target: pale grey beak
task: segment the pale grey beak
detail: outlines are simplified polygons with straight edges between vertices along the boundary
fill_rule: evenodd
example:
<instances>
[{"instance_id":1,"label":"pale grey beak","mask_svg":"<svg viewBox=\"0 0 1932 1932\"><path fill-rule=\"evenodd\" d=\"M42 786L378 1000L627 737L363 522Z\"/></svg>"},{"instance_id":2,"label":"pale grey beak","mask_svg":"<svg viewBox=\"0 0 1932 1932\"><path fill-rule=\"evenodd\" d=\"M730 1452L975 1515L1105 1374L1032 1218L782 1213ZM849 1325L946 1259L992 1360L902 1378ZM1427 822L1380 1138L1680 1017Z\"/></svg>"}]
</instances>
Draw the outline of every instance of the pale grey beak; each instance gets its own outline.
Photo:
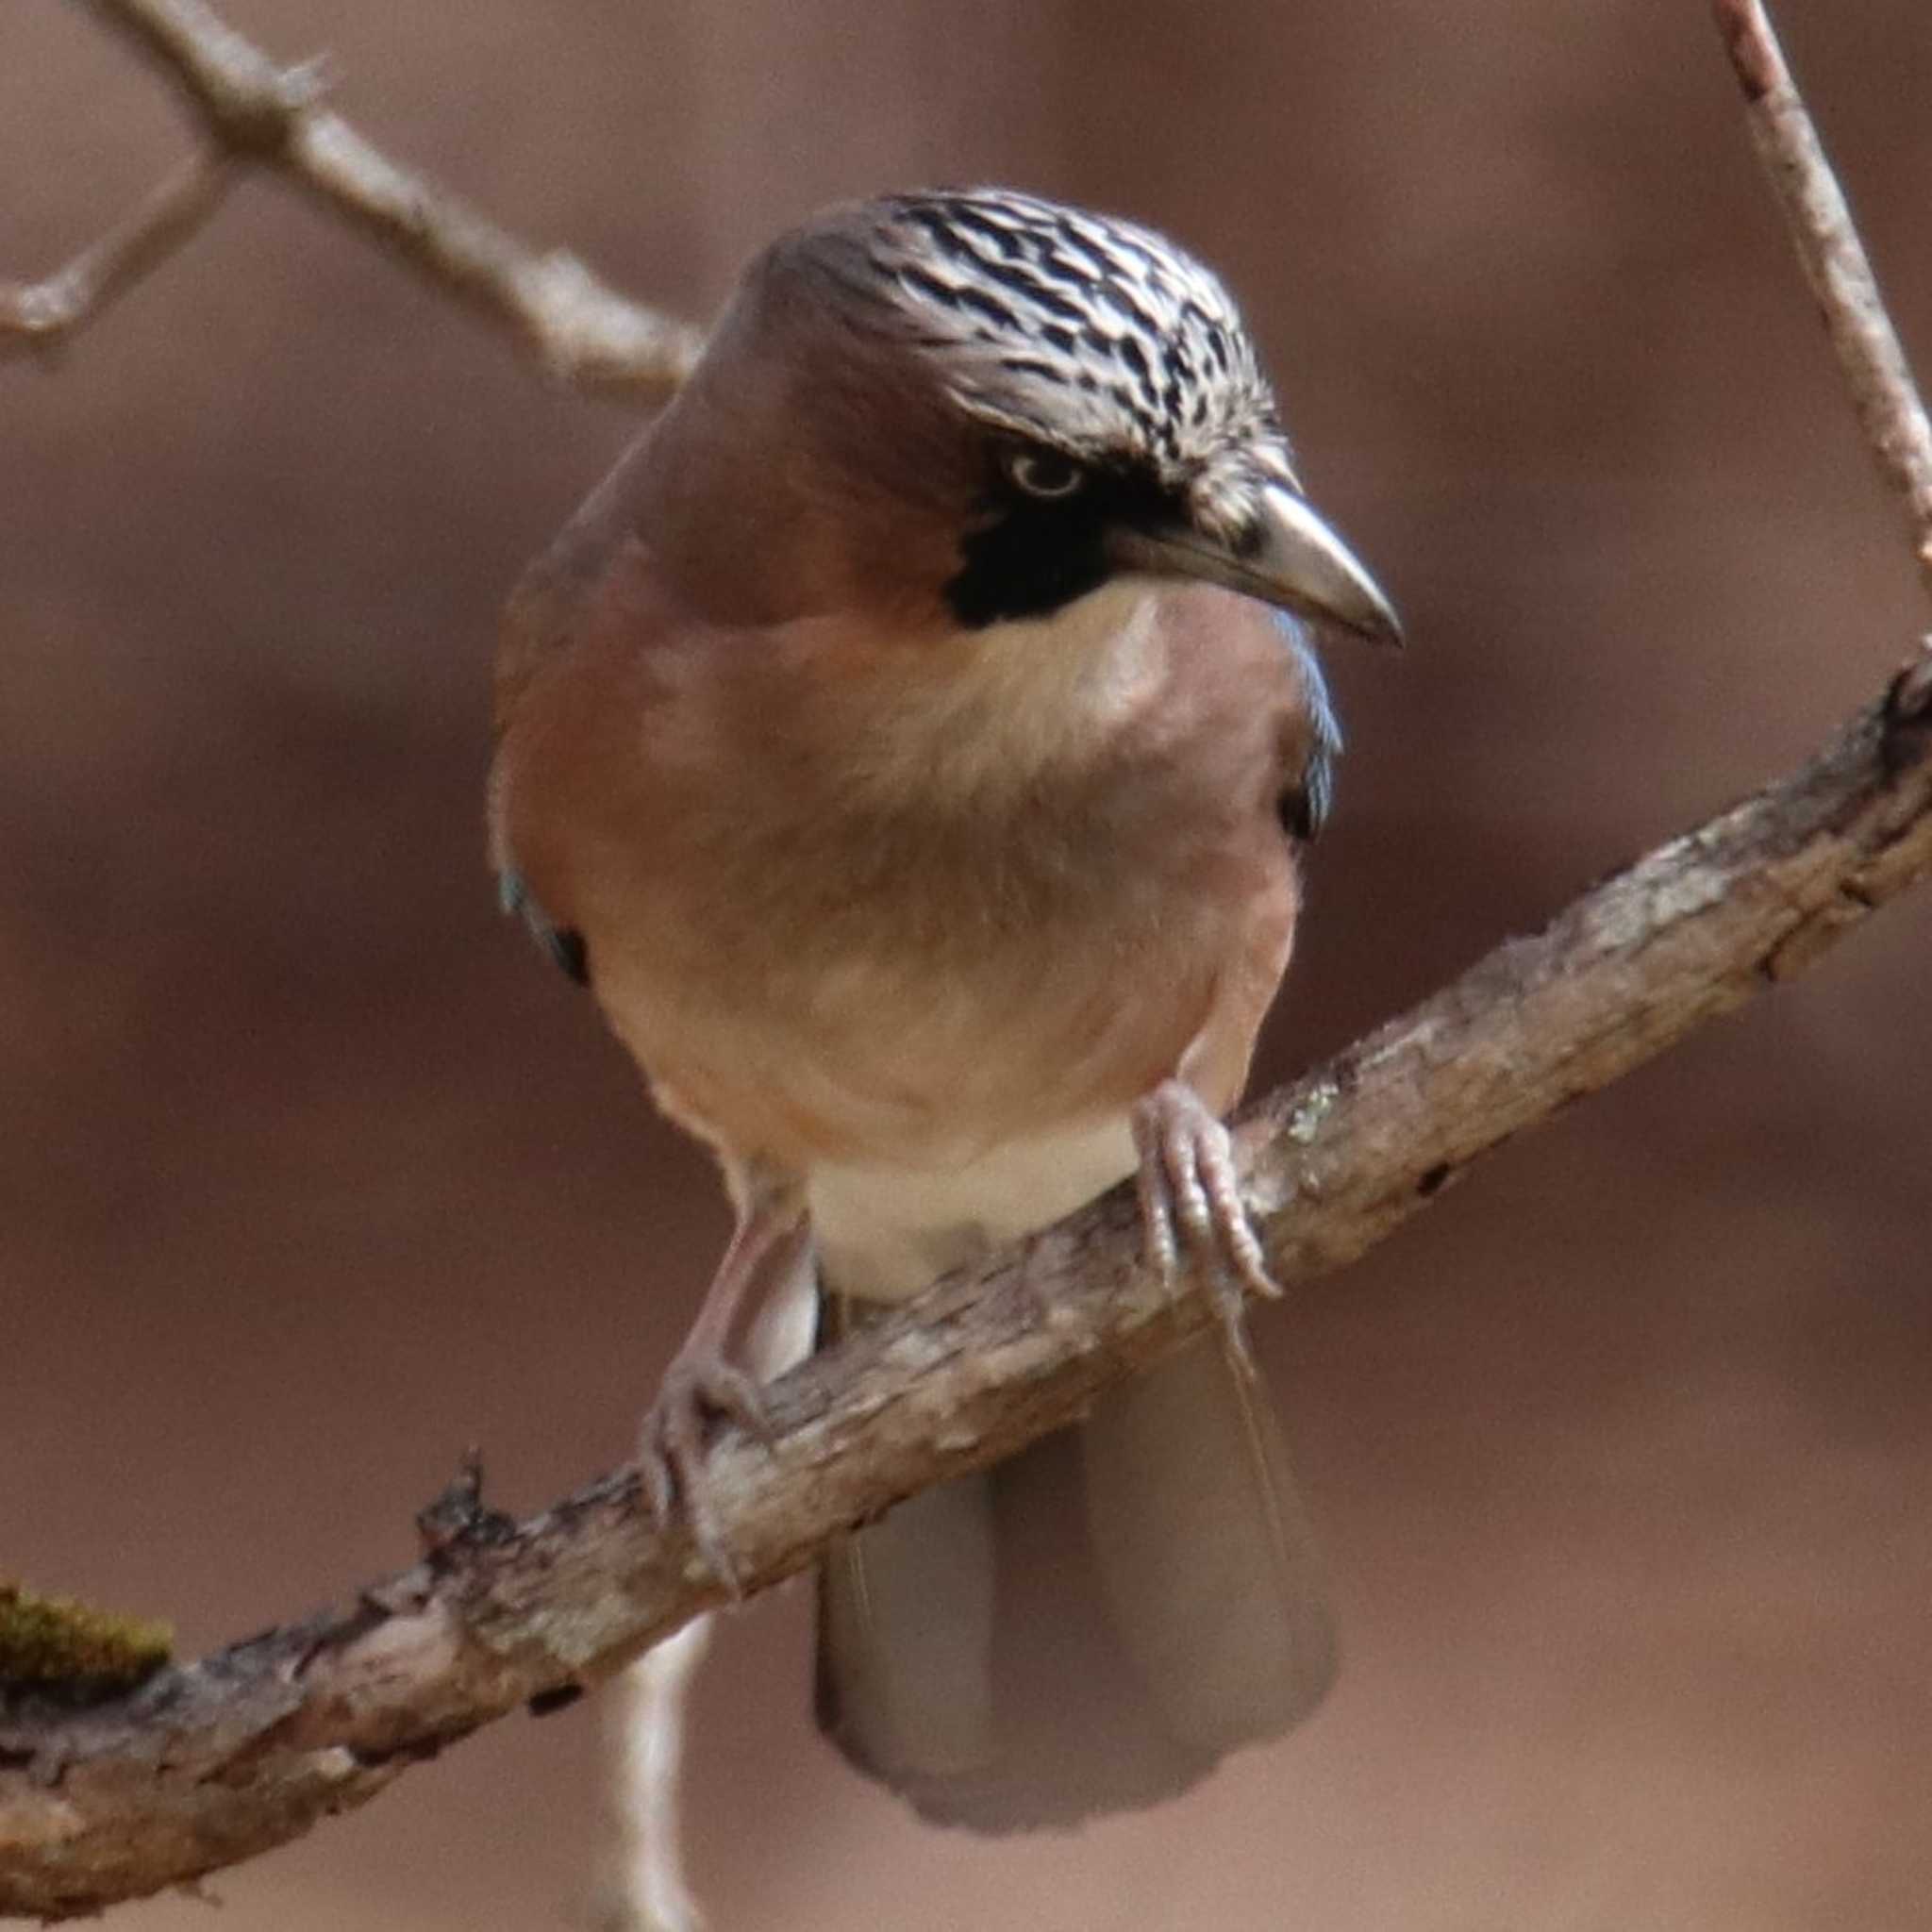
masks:
<instances>
[{"instance_id":1,"label":"pale grey beak","mask_svg":"<svg viewBox=\"0 0 1932 1932\"><path fill-rule=\"evenodd\" d=\"M1295 491L1272 482L1260 491L1256 521L1242 542L1231 547L1185 525L1155 532L1124 529L1110 536L1109 550L1119 564L1154 575L1190 577L1218 584L1317 621L1337 624L1374 642L1400 646L1400 625L1391 605L1364 568L1331 527Z\"/></svg>"}]
</instances>

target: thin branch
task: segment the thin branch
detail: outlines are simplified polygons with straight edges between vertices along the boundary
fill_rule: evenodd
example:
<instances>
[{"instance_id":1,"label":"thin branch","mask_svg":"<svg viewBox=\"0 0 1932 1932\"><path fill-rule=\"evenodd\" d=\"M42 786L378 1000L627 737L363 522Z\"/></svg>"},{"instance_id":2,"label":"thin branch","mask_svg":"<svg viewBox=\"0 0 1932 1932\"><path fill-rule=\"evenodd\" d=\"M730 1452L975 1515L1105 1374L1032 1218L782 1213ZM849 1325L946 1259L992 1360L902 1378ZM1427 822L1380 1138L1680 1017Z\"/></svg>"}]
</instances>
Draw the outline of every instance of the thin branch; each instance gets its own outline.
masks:
<instances>
[{"instance_id":1,"label":"thin branch","mask_svg":"<svg viewBox=\"0 0 1932 1932\"><path fill-rule=\"evenodd\" d=\"M226 157L197 155L166 177L127 219L76 255L57 273L32 285L0 282L0 358L27 352L50 353L185 244L215 214L236 173Z\"/></svg>"},{"instance_id":2,"label":"thin branch","mask_svg":"<svg viewBox=\"0 0 1932 1932\"><path fill-rule=\"evenodd\" d=\"M1714 12L1746 100L1752 138L1780 200L1803 270L1820 306L1859 422L1886 481L1906 505L1923 583L1932 595L1932 429L1848 207L1760 0L1713 0Z\"/></svg>"},{"instance_id":3,"label":"thin branch","mask_svg":"<svg viewBox=\"0 0 1932 1932\"><path fill-rule=\"evenodd\" d=\"M169 179L128 227L88 250L56 278L29 288L0 287L0 348L8 335L26 346L71 335L208 220L238 162L266 168L384 246L476 312L504 327L552 375L583 388L660 405L689 373L702 341L700 331L619 295L567 251L536 254L475 208L384 156L345 120L321 104L325 78L317 63L283 68L225 24L202 0L81 0L108 25L137 45L174 83L222 160L195 162Z\"/></svg>"},{"instance_id":4,"label":"thin branch","mask_svg":"<svg viewBox=\"0 0 1932 1932\"><path fill-rule=\"evenodd\" d=\"M551 1708L721 1600L684 1532L658 1533L631 1471L592 1485L521 1526L489 1514L460 1484L424 1564L361 1592L355 1606L253 1639L81 1715L25 1707L0 1719L0 1911L63 1918L198 1876L283 1841L384 1789L404 1768L533 1698ZM1478 1155L1645 1061L1697 1026L1798 971L1932 866L1932 663L1923 658L1805 768L1591 892L1537 937L1507 943L1443 991L1253 1111L1239 1133L1245 1187L1274 1272L1291 1282L1351 1260L1409 1217ZM1049 1236L1024 1264L1011 1254L957 1278L772 1387L773 1449L726 1430L712 1451L708 1480L749 1588L762 1589L808 1565L833 1538L924 1487L998 1459L1077 1415L1097 1391L1215 1319L1201 1294L1169 1299L1142 1267L1132 1191L1116 1191Z\"/></svg>"},{"instance_id":5,"label":"thin branch","mask_svg":"<svg viewBox=\"0 0 1932 1932\"><path fill-rule=\"evenodd\" d=\"M695 1674L708 1648L717 1619L705 1615L686 1624L671 1637L654 1645L620 1676L613 1724L618 1742L614 1779L616 1844L609 1887L593 1921L599 1932L701 1932L704 1920L685 1876L681 1820L683 1790L682 1764L690 1720L689 1701Z\"/></svg>"}]
</instances>

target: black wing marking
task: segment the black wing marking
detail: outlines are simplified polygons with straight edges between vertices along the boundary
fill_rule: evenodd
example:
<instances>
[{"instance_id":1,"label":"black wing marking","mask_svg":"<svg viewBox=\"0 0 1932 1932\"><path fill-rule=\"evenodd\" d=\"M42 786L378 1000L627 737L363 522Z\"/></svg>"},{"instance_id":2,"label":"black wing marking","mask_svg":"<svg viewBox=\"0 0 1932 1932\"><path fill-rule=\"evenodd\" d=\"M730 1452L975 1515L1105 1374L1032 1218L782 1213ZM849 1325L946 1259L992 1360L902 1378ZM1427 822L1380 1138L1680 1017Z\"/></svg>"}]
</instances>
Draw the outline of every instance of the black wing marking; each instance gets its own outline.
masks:
<instances>
[{"instance_id":1,"label":"black wing marking","mask_svg":"<svg viewBox=\"0 0 1932 1932\"><path fill-rule=\"evenodd\" d=\"M591 974L587 944L580 931L553 923L514 869L506 869L498 874L499 902L504 913L519 916L533 938L565 974L579 986L589 987Z\"/></svg>"}]
</instances>

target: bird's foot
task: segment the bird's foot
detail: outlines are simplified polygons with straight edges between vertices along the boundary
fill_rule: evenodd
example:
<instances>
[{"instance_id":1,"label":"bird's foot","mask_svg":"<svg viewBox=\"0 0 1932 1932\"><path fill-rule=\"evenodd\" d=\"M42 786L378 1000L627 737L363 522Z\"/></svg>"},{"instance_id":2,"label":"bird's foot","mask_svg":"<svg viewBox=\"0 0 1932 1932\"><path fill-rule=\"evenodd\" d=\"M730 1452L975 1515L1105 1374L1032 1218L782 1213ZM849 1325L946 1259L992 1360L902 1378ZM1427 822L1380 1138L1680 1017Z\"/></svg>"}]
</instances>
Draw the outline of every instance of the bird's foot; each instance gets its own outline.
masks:
<instances>
[{"instance_id":1,"label":"bird's foot","mask_svg":"<svg viewBox=\"0 0 1932 1932\"><path fill-rule=\"evenodd\" d=\"M1248 1375L1256 1373L1243 1316L1245 1291L1278 1300L1283 1291L1268 1272L1265 1256L1240 1194L1229 1131L1189 1086L1171 1078L1156 1088L1133 1108L1133 1129L1139 1158L1137 1184L1146 1251L1165 1284L1174 1285L1184 1257L1203 1274L1234 1361Z\"/></svg>"},{"instance_id":2,"label":"bird's foot","mask_svg":"<svg viewBox=\"0 0 1932 1932\"><path fill-rule=\"evenodd\" d=\"M706 1466L707 1439L713 1421L728 1418L763 1441L770 1441L769 1418L758 1383L714 1350L680 1352L673 1360L641 1426L639 1453L642 1478L655 1518L661 1529L672 1525L680 1501L694 1541L712 1571L735 1598L741 1592L734 1555L716 1520Z\"/></svg>"}]
</instances>

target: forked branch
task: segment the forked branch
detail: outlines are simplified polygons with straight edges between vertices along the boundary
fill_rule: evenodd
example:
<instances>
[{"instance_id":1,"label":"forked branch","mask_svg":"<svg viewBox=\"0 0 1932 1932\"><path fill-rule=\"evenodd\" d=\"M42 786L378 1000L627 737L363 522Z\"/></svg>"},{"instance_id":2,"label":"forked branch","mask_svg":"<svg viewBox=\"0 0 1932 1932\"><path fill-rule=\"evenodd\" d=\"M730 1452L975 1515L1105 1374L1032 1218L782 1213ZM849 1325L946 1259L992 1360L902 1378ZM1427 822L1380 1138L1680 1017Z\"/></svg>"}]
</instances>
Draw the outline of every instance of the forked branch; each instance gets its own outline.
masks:
<instances>
[{"instance_id":1,"label":"forked branch","mask_svg":"<svg viewBox=\"0 0 1932 1932\"><path fill-rule=\"evenodd\" d=\"M550 373L579 387L660 405L688 373L702 340L698 330L619 295L567 251L535 252L457 197L389 158L324 102L325 76L320 62L283 68L221 21L203 0L82 0L106 25L139 47L175 85L199 124L210 158L181 170L128 225L83 253L62 273L34 286L0 285L0 351L50 346L101 313L109 298L179 247L206 222L239 165L262 167L396 254L443 291L503 327Z\"/></svg>"}]
</instances>

